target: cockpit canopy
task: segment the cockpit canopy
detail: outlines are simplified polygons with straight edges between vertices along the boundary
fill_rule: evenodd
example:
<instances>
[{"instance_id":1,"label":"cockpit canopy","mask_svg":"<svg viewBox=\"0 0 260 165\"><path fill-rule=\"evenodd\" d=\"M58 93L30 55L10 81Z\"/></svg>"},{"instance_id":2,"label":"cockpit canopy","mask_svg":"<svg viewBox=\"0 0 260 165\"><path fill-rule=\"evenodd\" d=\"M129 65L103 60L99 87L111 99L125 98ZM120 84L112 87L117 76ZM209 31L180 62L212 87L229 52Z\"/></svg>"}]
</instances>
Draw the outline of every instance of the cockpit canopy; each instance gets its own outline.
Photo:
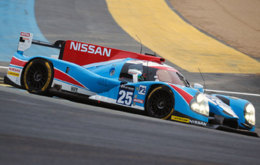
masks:
<instances>
[{"instance_id":1,"label":"cockpit canopy","mask_svg":"<svg viewBox=\"0 0 260 165\"><path fill-rule=\"evenodd\" d=\"M184 76L175 69L167 65L163 64L164 65L160 64L154 62L137 60L132 60L125 63L121 71L119 79L121 81L133 82L133 75L129 73L129 70L133 70L134 69L141 72L142 74L138 76L138 81L160 81L185 86L189 86L189 85L188 81L184 78Z\"/></svg>"}]
</instances>

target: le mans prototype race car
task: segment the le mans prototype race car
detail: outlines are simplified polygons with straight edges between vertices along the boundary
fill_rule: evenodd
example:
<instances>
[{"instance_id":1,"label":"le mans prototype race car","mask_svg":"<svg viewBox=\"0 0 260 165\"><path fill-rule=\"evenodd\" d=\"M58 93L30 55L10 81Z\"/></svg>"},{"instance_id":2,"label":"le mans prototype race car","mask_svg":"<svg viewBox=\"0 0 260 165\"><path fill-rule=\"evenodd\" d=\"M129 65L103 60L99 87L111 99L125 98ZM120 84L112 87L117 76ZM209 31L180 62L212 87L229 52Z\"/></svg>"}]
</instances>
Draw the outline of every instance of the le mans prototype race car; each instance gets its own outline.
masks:
<instances>
[{"instance_id":1,"label":"le mans prototype race car","mask_svg":"<svg viewBox=\"0 0 260 165\"><path fill-rule=\"evenodd\" d=\"M74 95L85 95L91 100L95 100L111 104L123 106L132 109L143 111L149 116L191 124L229 130L257 136L254 132L255 128L255 111L254 107L249 101L237 98L222 95L212 94L213 95L205 94L202 85L196 84L192 87L182 74L175 69L163 63L165 60L159 57L120 50L71 40L63 41L57 41L53 44L44 43L32 39L33 34L29 33L21 32L18 49L11 60L7 74L5 77L5 82L14 86L25 89L32 93L41 94L46 94L51 90L55 90L61 92L68 92ZM23 55L23 52L30 47L32 43L40 45L52 47L60 49L60 53L57 58L40 56L28 57Z\"/></svg>"}]
</instances>

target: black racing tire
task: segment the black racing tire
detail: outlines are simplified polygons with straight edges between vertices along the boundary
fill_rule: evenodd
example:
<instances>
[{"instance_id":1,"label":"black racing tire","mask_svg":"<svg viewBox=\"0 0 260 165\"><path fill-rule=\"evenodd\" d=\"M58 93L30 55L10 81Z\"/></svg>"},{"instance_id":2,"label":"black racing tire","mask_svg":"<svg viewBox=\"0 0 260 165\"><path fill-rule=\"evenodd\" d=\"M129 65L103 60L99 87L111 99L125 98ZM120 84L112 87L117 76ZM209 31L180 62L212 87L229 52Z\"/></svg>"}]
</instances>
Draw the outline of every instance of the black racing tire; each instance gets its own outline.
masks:
<instances>
[{"instance_id":1,"label":"black racing tire","mask_svg":"<svg viewBox=\"0 0 260 165\"><path fill-rule=\"evenodd\" d=\"M25 89L29 91L30 93L41 94L47 94L48 90L50 87L53 80L53 77L54 73L52 64L48 61L43 59L36 59L31 61L27 64L27 65L24 70L22 79L22 83Z\"/></svg>"},{"instance_id":2,"label":"black racing tire","mask_svg":"<svg viewBox=\"0 0 260 165\"><path fill-rule=\"evenodd\" d=\"M167 119L173 114L174 108L174 95L173 93L168 87L164 86L159 86L151 90L147 97L146 102L145 108L148 115L152 117L164 119L166 120Z\"/></svg>"}]
</instances>

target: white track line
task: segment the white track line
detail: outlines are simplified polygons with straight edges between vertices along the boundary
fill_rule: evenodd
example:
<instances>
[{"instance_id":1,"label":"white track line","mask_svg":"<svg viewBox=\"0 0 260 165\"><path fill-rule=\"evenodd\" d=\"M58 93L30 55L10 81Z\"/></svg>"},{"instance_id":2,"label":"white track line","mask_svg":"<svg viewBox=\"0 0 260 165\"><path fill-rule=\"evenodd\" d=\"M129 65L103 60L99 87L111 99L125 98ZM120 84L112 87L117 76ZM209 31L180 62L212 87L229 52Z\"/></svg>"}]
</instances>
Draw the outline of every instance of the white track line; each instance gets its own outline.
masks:
<instances>
[{"instance_id":1,"label":"white track line","mask_svg":"<svg viewBox=\"0 0 260 165\"><path fill-rule=\"evenodd\" d=\"M223 93L234 94L238 95L242 95L253 96L260 97L260 94L247 93L239 92L226 91L218 90L206 89L204 90L210 92Z\"/></svg>"},{"instance_id":2,"label":"white track line","mask_svg":"<svg viewBox=\"0 0 260 165\"><path fill-rule=\"evenodd\" d=\"M4 66L0 66L0 69L8 69L9 67Z\"/></svg>"}]
</instances>

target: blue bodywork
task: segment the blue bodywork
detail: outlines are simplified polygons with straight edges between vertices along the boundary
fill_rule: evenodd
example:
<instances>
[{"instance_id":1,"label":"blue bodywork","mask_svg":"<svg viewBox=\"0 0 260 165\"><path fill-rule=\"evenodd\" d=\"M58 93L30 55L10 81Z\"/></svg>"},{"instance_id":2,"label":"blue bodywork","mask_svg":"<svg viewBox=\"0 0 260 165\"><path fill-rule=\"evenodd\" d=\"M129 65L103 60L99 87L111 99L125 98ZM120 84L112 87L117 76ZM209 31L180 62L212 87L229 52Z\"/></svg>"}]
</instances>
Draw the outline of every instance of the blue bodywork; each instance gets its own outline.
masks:
<instances>
[{"instance_id":1,"label":"blue bodywork","mask_svg":"<svg viewBox=\"0 0 260 165\"><path fill-rule=\"evenodd\" d=\"M92 99L131 108L143 110L144 112L148 93L156 86L166 86L171 90L174 96L174 115L179 116L178 120L176 121L205 126L209 124L209 119L210 117L221 116L224 122L226 120L231 120L237 122L239 129L243 129L251 131L254 131L255 126L247 126L244 115L244 108L249 102L245 100L235 98L221 95L207 95L209 102L210 116L206 116L192 110L189 103L196 98L195 97L200 91L189 86L186 86L159 81L145 81L133 82L120 80L120 75L125 64L131 61L138 61L138 60L131 58L120 59L81 66L73 63L58 59L40 56L31 57L27 57L18 52L12 57L27 63L28 64L31 60L38 59L44 59L51 62L55 71L58 70L67 76L71 77L80 84L82 84L82 86L77 85L65 80L61 80L54 75L55 82L52 85L52 87L60 83L64 83L72 87L77 88L90 93L88 98ZM223 108L223 106L228 106L233 111L234 115L226 113ZM15 67L23 70L26 66L18 66L10 63L10 68ZM126 92L133 92L128 97L124 97L120 94ZM228 105L222 99L228 100ZM189 121L198 121L196 122L186 122ZM23 74L22 70L19 74ZM69 72L66 71L69 67ZM219 123L224 125L225 123Z\"/></svg>"},{"instance_id":2,"label":"blue bodywork","mask_svg":"<svg viewBox=\"0 0 260 165\"><path fill-rule=\"evenodd\" d=\"M218 95L214 94L210 97L212 101L210 103L209 101L210 111L215 115L223 116L223 118L227 119L236 120L238 124L239 128L244 129L251 131L253 131L255 130L255 126L248 126L250 125L246 124L245 115L245 106L250 103L249 101L242 99L228 96L222 95ZM228 107L230 107L233 112L234 112L236 116L235 116L224 111L224 109L221 105L223 104ZM217 101L214 99L212 99L212 96L219 100ZM219 98L216 98L217 97Z\"/></svg>"}]
</instances>

